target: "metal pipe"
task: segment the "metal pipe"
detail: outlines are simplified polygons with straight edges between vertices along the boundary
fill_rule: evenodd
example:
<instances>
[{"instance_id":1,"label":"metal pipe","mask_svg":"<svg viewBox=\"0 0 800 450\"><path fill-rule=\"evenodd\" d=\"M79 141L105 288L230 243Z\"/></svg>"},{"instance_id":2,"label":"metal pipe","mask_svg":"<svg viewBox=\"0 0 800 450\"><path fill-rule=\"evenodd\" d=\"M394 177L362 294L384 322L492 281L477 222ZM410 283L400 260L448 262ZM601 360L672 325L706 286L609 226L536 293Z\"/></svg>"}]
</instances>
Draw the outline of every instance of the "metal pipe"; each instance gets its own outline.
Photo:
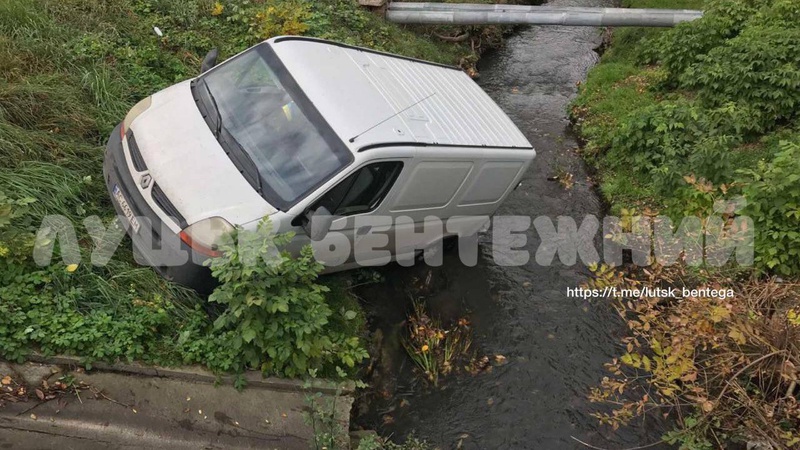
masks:
<instances>
[{"instance_id":1,"label":"metal pipe","mask_svg":"<svg viewBox=\"0 0 800 450\"><path fill-rule=\"evenodd\" d=\"M694 20L703 16L702 11L690 10L607 8L561 7L512 5L420 3L402 2L395 2L390 4L386 17L390 22L412 24L446 24L457 25L502 24L564 25L579 26L629 26L652 27L671 27L679 23Z\"/></svg>"},{"instance_id":2,"label":"metal pipe","mask_svg":"<svg viewBox=\"0 0 800 450\"><path fill-rule=\"evenodd\" d=\"M485 4L451 3L413 2L399 1L389 3L389 9L400 11L417 11L421 10L434 11L464 11L531 12L546 9L551 9L581 11L590 11L613 10L618 9L628 11L682 12L702 13L702 11L694 10L666 9L661 9L613 8L591 7L557 7L546 5L533 6L527 5L505 4Z\"/></svg>"}]
</instances>

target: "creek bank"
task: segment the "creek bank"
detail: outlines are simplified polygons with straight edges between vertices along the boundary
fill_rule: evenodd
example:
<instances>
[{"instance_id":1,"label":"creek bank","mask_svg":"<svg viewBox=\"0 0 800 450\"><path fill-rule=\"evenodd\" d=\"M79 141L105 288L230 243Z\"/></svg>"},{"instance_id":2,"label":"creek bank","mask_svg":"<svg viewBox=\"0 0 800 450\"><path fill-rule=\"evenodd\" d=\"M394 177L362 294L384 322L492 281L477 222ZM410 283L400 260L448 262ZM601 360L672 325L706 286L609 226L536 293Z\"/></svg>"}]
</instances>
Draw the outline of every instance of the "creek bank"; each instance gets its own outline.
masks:
<instances>
[{"instance_id":1,"label":"creek bank","mask_svg":"<svg viewBox=\"0 0 800 450\"><path fill-rule=\"evenodd\" d=\"M666 441L695 449L741 445L756 448L790 448L800 443L800 419L796 386L798 351L787 339L796 341L800 303L798 256L800 252L800 216L784 208L800 201L800 176L789 178L785 174L800 173L800 140L796 86L800 85L797 23L800 13L796 2L777 0L753 4L741 1L705 2L705 18L670 30L617 29L600 63L591 71L570 111L582 141L581 155L596 170L600 191L615 215L625 217L668 215L676 225L686 218L726 225L730 238L747 229L751 234L753 260L732 258L724 265L706 262L698 267L683 266L683 257L691 256L688 247L678 263L620 270L600 266L595 284L621 286L630 282L639 287L672 286L705 289L686 296L643 295L639 298L614 300L618 312L629 328L619 341L624 348L611 363L611 375L592 396L600 404L628 404L599 418L607 424L620 427L649 410L671 411L675 429L664 434ZM699 7L703 2L688 0L679 5L661 0L627 0L626 7ZM716 251L705 238L706 257ZM720 289L734 292L732 296L713 295ZM646 379L643 387L625 380Z\"/></svg>"}]
</instances>

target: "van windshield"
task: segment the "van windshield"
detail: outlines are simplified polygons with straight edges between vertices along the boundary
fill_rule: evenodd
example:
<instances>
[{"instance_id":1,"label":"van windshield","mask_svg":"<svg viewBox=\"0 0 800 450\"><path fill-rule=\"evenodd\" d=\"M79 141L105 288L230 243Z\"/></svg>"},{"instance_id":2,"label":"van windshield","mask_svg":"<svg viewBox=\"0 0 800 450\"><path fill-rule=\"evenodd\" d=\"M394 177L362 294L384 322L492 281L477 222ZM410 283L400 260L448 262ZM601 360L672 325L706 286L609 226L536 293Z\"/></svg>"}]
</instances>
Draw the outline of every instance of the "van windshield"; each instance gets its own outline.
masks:
<instances>
[{"instance_id":1,"label":"van windshield","mask_svg":"<svg viewBox=\"0 0 800 450\"><path fill-rule=\"evenodd\" d=\"M264 43L243 53L199 78L193 92L205 111L206 119L226 152L253 186L276 208L286 210L316 187L320 185L352 161L353 156L295 84L268 44Z\"/></svg>"}]
</instances>

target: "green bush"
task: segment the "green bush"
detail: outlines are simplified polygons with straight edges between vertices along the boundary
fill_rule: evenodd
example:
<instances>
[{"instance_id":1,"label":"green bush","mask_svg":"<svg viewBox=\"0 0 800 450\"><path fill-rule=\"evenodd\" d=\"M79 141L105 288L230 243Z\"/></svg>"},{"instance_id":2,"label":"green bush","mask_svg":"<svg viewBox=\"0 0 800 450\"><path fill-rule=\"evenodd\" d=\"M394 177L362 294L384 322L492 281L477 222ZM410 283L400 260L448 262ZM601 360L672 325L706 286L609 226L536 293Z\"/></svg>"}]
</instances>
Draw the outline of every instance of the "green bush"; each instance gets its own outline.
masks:
<instances>
[{"instance_id":1,"label":"green bush","mask_svg":"<svg viewBox=\"0 0 800 450\"><path fill-rule=\"evenodd\" d=\"M693 91L705 107L714 108L730 103L748 111L748 116L740 122L741 129L754 133L764 133L795 118L800 104L800 17L798 22L789 27L771 25L747 27L741 34L710 51L689 67L680 77L682 87Z\"/></svg>"},{"instance_id":2,"label":"green bush","mask_svg":"<svg viewBox=\"0 0 800 450\"><path fill-rule=\"evenodd\" d=\"M745 119L746 111L739 111L733 103L720 108L710 109L703 108L694 101L681 98L666 100L641 109L626 118L613 133L612 145L608 157L611 163L618 167L626 166L644 176L648 176L655 187L664 194L671 193L679 186L684 175L692 174L716 183L730 182L733 174L730 168L730 154L733 147L742 143L741 131L738 127L741 120Z\"/></svg>"},{"instance_id":3,"label":"green bush","mask_svg":"<svg viewBox=\"0 0 800 450\"><path fill-rule=\"evenodd\" d=\"M746 22L758 11L758 7L764 4L767 0L710 0L704 6L705 13L703 17L691 22L680 24L673 29L662 35L660 40L656 44L657 48L655 54L669 74L668 81L673 84L677 82L680 76L692 65L713 49L721 45L738 34Z\"/></svg>"},{"instance_id":4,"label":"green bush","mask_svg":"<svg viewBox=\"0 0 800 450\"><path fill-rule=\"evenodd\" d=\"M349 335L331 326L331 318L334 312L325 300L329 288L316 282L323 265L315 260L310 245L303 248L299 257L293 258L285 251L277 252L292 240L293 233L274 235L269 220L265 218L254 232L238 230L232 242L222 246L223 256L209 260L212 274L221 282L208 300L225 306L223 313L214 321L216 331L232 332L230 346L241 355L240 360L250 368L259 368L265 373L292 377L314 375L319 372L344 374L369 355L360 345L359 337ZM358 313L354 311L345 311L344 316L354 319Z\"/></svg>"},{"instance_id":5,"label":"green bush","mask_svg":"<svg viewBox=\"0 0 800 450\"><path fill-rule=\"evenodd\" d=\"M791 275L800 273L800 143L784 141L780 143L780 150L771 162L761 161L755 169L740 171L744 185L743 193L748 203L744 213L753 219L756 233L755 238L755 262L762 270L770 270L783 275Z\"/></svg>"}]
</instances>

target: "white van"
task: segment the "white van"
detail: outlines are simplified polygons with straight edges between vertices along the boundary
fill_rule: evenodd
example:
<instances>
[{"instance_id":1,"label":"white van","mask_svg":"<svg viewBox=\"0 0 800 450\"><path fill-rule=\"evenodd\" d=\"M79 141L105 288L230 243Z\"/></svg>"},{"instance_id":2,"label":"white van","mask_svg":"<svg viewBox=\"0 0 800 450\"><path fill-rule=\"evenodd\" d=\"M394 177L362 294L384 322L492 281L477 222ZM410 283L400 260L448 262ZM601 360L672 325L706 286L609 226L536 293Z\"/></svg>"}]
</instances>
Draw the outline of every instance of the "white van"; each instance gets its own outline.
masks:
<instances>
[{"instance_id":1,"label":"white van","mask_svg":"<svg viewBox=\"0 0 800 450\"><path fill-rule=\"evenodd\" d=\"M418 228L427 216L453 222L436 236L424 235L398 244L391 240L386 247L393 256L412 248L423 248L450 235L474 233L517 184L536 153L530 143L488 95L459 69L322 40L295 36L269 39L214 67L215 51L206 58L203 74L145 98L133 108L108 140L103 172L113 201L140 256L167 278L203 290L211 285L203 260L219 255L215 245L236 226L252 230L265 215L270 217L277 231L297 231L293 250L310 240L324 238L329 229L348 237L354 245L331 271L372 264L371 249L359 250L358 239L379 230L393 237L404 227Z\"/></svg>"}]
</instances>

